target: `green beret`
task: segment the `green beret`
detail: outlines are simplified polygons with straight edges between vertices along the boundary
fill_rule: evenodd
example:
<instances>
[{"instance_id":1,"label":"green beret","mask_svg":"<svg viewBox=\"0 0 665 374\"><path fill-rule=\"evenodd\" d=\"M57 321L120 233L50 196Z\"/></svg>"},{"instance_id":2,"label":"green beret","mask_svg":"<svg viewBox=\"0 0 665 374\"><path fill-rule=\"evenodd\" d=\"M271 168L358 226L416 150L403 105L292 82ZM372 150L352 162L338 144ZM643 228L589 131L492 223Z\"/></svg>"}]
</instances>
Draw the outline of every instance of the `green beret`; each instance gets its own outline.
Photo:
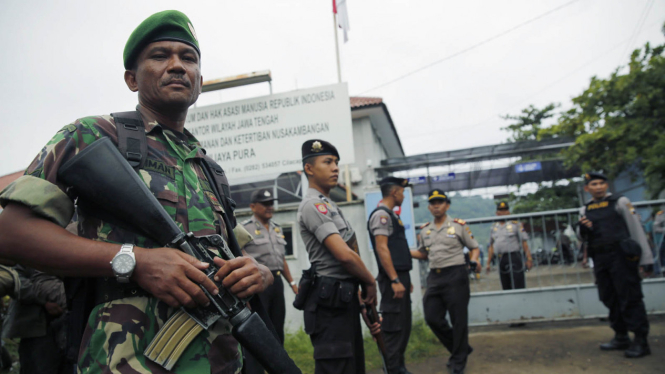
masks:
<instances>
[{"instance_id":1,"label":"green beret","mask_svg":"<svg viewBox=\"0 0 665 374\"><path fill-rule=\"evenodd\" d=\"M167 10L152 15L142 22L131 34L125 46L123 54L124 64L125 69L130 70L139 54L148 44L158 41L176 41L185 43L193 47L197 51L200 57L199 43L193 26L190 20L184 13L174 10Z\"/></svg>"}]
</instances>

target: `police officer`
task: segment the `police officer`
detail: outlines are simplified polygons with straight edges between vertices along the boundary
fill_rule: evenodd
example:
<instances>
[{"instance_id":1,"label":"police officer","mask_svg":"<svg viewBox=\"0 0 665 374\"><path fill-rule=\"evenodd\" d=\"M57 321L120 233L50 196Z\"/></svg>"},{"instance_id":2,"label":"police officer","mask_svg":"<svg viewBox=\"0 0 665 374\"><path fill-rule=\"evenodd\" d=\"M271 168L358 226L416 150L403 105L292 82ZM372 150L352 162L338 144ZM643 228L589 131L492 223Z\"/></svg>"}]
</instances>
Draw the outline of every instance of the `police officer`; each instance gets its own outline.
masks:
<instances>
[{"instance_id":1,"label":"police officer","mask_svg":"<svg viewBox=\"0 0 665 374\"><path fill-rule=\"evenodd\" d=\"M365 266L359 254L355 232L338 207L330 198L330 190L336 186L339 175L339 155L337 149L331 144L323 140L314 139L303 142L302 149L303 168L309 184L309 188L298 209L297 218L302 238L309 256L309 260L316 273L314 286L307 298L304 308L305 332L309 334L314 348L315 374L331 373L356 374L365 373L364 353L359 314L361 312L357 286L362 288L364 296L363 302L367 305L375 305L377 292L374 278ZM379 323L369 326L373 335L380 331Z\"/></svg>"},{"instance_id":2,"label":"police officer","mask_svg":"<svg viewBox=\"0 0 665 374\"><path fill-rule=\"evenodd\" d=\"M368 230L379 268L378 281L381 294L382 328L386 352L385 363L389 374L398 373L408 373L405 366L404 355L409 339L412 325L410 292L412 288L409 272L412 268L412 261L403 223L398 215L392 209L401 206L404 199L404 188L409 183L407 179L387 177L380 181L382 201L370 215L368 222Z\"/></svg>"},{"instance_id":3,"label":"police officer","mask_svg":"<svg viewBox=\"0 0 665 374\"><path fill-rule=\"evenodd\" d=\"M425 320L437 337L451 354L448 362L449 372L457 374L464 372L468 356L473 350L468 344L468 307L470 296L468 269L464 257L464 247L470 248L470 260L477 263L476 272L480 272L479 246L464 220L450 218L447 214L451 201L442 190L435 189L430 192L428 199L429 203L428 208L434 219L421 227L421 241L418 250L411 251L412 257L419 259L429 259L430 271L427 280L427 289L423 300L424 306ZM452 330L445 317L447 311L450 315Z\"/></svg>"},{"instance_id":4,"label":"police officer","mask_svg":"<svg viewBox=\"0 0 665 374\"><path fill-rule=\"evenodd\" d=\"M521 253L523 249L526 260L526 269L531 269L532 265L532 257L528 245L528 236L521 222L515 220L511 221L499 221L494 223L491 229L490 238L490 244L487 256L491 259L495 251L499 258L499 268L501 284L504 290L511 289L521 289L525 288L525 266ZM497 207L496 216L504 216L510 214L509 207L506 202L498 202ZM486 269L488 274L491 269L489 261Z\"/></svg>"},{"instance_id":5,"label":"police officer","mask_svg":"<svg viewBox=\"0 0 665 374\"><path fill-rule=\"evenodd\" d=\"M86 321L78 364L79 373L102 372L167 373L166 369L147 359L144 352L166 320L183 306L192 307L209 305L210 301L200 287L213 294L219 293L217 286L202 272L210 266L174 248L166 248L147 237L97 216L95 210L81 210L67 193L67 187L57 177L60 167L100 138L109 138L127 151L123 153L137 162L138 172L152 193L184 231L199 236L216 234L226 237L232 233L223 215L227 213L211 189L212 181L207 180L201 163L205 155L197 139L184 128L189 107L196 102L202 88L201 53L194 27L186 15L173 9L148 16L130 35L124 50L124 79L130 91L138 93L138 106L131 112L132 121L120 126L123 116L100 115L82 118L62 128L37 156L22 176L0 193L0 203L5 208L0 216L0 256L57 275L87 279L95 286L91 301L95 305L90 315L79 316L77 322ZM174 368L177 373L208 372L237 372L242 367L242 358L228 321L220 319L205 332L196 336ZM270 271L250 257L240 257L227 261L213 259L221 269L215 276L231 292L244 299L262 291L274 280ZM77 237L64 229L78 209L79 228ZM118 135L121 127L133 134L121 142Z\"/></svg>"},{"instance_id":6,"label":"police officer","mask_svg":"<svg viewBox=\"0 0 665 374\"><path fill-rule=\"evenodd\" d=\"M639 219L629 200L624 196L608 193L607 177L600 173L588 173L584 175L585 185L584 190L592 195L592 200L581 208L578 233L585 242L585 253L583 263L587 262L587 256L592 257L594 264L594 271L600 299L609 310L610 325L615 332L615 336L611 341L600 346L601 350L625 350L625 357L636 358L651 354L647 339L649 328L643 297L639 272L640 265L647 274L653 270L653 258ZM627 331L632 331L635 335L632 344Z\"/></svg>"},{"instance_id":7,"label":"police officer","mask_svg":"<svg viewBox=\"0 0 665 374\"><path fill-rule=\"evenodd\" d=\"M291 275L285 256L286 241L281 227L272 220L274 209L274 201L277 200L270 189L257 189L250 195L250 208L253 213L252 217L241 223L247 232L252 236L252 240L247 243L243 248L246 253L256 259L258 263L267 267L273 274L274 282L258 295L277 333L280 342L284 344L284 327L286 312L285 305L283 277L287 280L293 292L297 294L298 289ZM264 373L263 369L250 353L245 350L245 373Z\"/></svg>"}]
</instances>

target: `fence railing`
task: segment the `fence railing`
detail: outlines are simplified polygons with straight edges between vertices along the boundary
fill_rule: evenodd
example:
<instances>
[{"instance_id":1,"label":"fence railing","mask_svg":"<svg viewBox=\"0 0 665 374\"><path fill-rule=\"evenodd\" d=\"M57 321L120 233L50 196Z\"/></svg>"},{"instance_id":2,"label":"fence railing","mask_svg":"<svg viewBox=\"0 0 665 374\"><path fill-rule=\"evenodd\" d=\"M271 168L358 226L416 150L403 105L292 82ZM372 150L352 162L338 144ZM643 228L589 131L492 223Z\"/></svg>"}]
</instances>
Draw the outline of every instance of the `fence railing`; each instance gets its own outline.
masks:
<instances>
[{"instance_id":1,"label":"fence railing","mask_svg":"<svg viewBox=\"0 0 665 374\"><path fill-rule=\"evenodd\" d=\"M577 238L574 228L579 219L579 209L564 209L558 210L471 219L465 220L473 232L491 232L494 222L500 222L517 226L515 221L521 223L528 237L527 242L534 263L530 270L526 270L526 258L520 241L519 251L510 255L502 254L500 259L496 253L491 263L490 272L486 272L488 243L479 243L483 249L481 253L482 272L478 274L470 272L472 293L517 288L524 278L525 288L536 288L594 283L592 260L584 267L582 263L583 255L581 243ZM655 262L653 277L662 277L661 268L664 247L662 234L651 234L650 243ZM642 218L651 216L652 208L665 205L665 199L632 203ZM426 272L426 264L421 264L421 280L425 282ZM506 286L502 287L501 277ZM643 225L646 220L641 218ZM513 230L520 230L516 226Z\"/></svg>"}]
</instances>

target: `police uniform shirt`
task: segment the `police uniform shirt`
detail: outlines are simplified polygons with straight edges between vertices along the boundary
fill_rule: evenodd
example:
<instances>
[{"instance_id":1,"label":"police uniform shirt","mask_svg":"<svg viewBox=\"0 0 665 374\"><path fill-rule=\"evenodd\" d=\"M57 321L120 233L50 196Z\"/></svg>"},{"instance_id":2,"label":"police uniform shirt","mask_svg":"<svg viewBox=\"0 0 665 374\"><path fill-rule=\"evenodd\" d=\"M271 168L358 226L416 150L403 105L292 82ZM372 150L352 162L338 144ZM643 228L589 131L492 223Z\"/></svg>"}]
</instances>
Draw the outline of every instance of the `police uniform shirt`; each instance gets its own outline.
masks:
<instances>
[{"instance_id":1,"label":"police uniform shirt","mask_svg":"<svg viewBox=\"0 0 665 374\"><path fill-rule=\"evenodd\" d=\"M392 219L386 211L382 210L378 210L369 218L369 228L373 236L381 235L389 237L393 232L393 228ZM380 203L379 206L388 207L384 204Z\"/></svg>"},{"instance_id":2,"label":"police uniform shirt","mask_svg":"<svg viewBox=\"0 0 665 374\"><path fill-rule=\"evenodd\" d=\"M286 242L281 227L271 220L268 229L254 216L250 218L242 223L245 229L249 232L253 239L243 249L259 263L266 266L272 271L284 271L285 250Z\"/></svg>"},{"instance_id":3,"label":"police uniform shirt","mask_svg":"<svg viewBox=\"0 0 665 374\"><path fill-rule=\"evenodd\" d=\"M522 224L518 221L509 221L507 222L495 222L491 230L490 241L490 245L493 246L495 253L500 254L521 251L523 247L522 243L528 241L528 236Z\"/></svg>"},{"instance_id":4,"label":"police uniform shirt","mask_svg":"<svg viewBox=\"0 0 665 374\"><path fill-rule=\"evenodd\" d=\"M616 206L616 210L623 219L628 229L631 238L639 244L642 250L640 265L649 265L654 263L652 253L638 215L627 197L623 196L617 200ZM608 204L602 204L612 195L608 192L604 198L589 206L598 209L602 209ZM586 205L580 208L580 217L586 214ZM582 240L579 227L577 227L577 236Z\"/></svg>"},{"instance_id":5,"label":"police uniform shirt","mask_svg":"<svg viewBox=\"0 0 665 374\"><path fill-rule=\"evenodd\" d=\"M343 216L339 208L316 189L309 188L298 209L297 218L300 229L300 233L309 256L309 262L316 266L316 274L341 279L353 278L342 265L325 246L323 242L329 235L338 234L347 242L355 234L349 223Z\"/></svg>"},{"instance_id":6,"label":"police uniform shirt","mask_svg":"<svg viewBox=\"0 0 665 374\"><path fill-rule=\"evenodd\" d=\"M448 215L440 228L437 228L434 222L430 222L420 233L421 239L419 250L428 255L430 269L442 268L465 264L464 254L463 250L465 246L471 249L475 249L479 247L468 226L463 221L450 218Z\"/></svg>"}]
</instances>

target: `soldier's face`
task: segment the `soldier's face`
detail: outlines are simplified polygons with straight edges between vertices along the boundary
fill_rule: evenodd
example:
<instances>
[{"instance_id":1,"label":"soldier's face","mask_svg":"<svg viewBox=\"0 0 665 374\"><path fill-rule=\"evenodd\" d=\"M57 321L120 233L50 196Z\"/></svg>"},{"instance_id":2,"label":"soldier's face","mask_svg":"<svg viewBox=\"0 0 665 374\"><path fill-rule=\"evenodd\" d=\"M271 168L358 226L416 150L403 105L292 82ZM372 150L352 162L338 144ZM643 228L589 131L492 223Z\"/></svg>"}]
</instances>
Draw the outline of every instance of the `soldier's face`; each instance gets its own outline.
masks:
<instances>
[{"instance_id":1,"label":"soldier's face","mask_svg":"<svg viewBox=\"0 0 665 374\"><path fill-rule=\"evenodd\" d=\"M161 41L149 44L140 54L137 59L136 70L125 72L125 79L131 91L139 92L139 102L146 106L154 108L164 108L169 111L186 109L195 102L201 92L202 80L199 55L194 48L184 43L169 41Z\"/></svg>"},{"instance_id":2,"label":"soldier's face","mask_svg":"<svg viewBox=\"0 0 665 374\"><path fill-rule=\"evenodd\" d=\"M250 203L250 207L255 216L264 221L271 219L273 217L274 209L274 204L273 200L268 202L264 202Z\"/></svg>"},{"instance_id":3,"label":"soldier's face","mask_svg":"<svg viewBox=\"0 0 665 374\"><path fill-rule=\"evenodd\" d=\"M394 198L396 206L401 206L404 200L404 192L405 188L403 187L396 187L394 191Z\"/></svg>"},{"instance_id":4,"label":"soldier's face","mask_svg":"<svg viewBox=\"0 0 665 374\"><path fill-rule=\"evenodd\" d=\"M606 194L609 186L607 182L601 179L595 179L586 184L584 188L585 191L591 194L594 199L598 199L603 198Z\"/></svg>"},{"instance_id":5,"label":"soldier's face","mask_svg":"<svg viewBox=\"0 0 665 374\"><path fill-rule=\"evenodd\" d=\"M305 172L310 176L310 182L322 187L331 188L335 187L337 184L339 176L338 157L330 155L326 155L324 156L317 156L312 164L305 164Z\"/></svg>"},{"instance_id":6,"label":"soldier's face","mask_svg":"<svg viewBox=\"0 0 665 374\"><path fill-rule=\"evenodd\" d=\"M449 203L443 200L434 200L429 202L428 208L431 214L436 218L438 218L443 217L446 213L450 205Z\"/></svg>"},{"instance_id":7,"label":"soldier's face","mask_svg":"<svg viewBox=\"0 0 665 374\"><path fill-rule=\"evenodd\" d=\"M499 209L496 211L496 215L498 216L502 216L509 215L510 213L509 209Z\"/></svg>"}]
</instances>

